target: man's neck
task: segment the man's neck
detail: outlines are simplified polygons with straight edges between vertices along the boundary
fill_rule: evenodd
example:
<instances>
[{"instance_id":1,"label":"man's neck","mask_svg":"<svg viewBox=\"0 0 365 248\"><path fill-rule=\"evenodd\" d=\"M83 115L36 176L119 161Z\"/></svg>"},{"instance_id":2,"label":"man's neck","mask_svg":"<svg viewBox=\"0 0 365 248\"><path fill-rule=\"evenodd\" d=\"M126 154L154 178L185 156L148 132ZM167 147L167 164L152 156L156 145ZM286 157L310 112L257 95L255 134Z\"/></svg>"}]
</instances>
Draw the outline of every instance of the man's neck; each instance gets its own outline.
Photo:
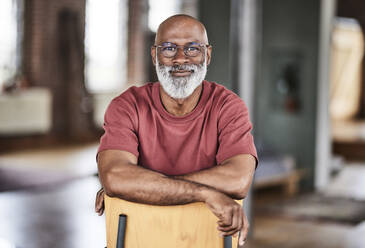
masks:
<instances>
[{"instance_id":1,"label":"man's neck","mask_svg":"<svg viewBox=\"0 0 365 248\"><path fill-rule=\"evenodd\" d=\"M161 101L165 109L171 114L175 116L183 116L188 114L194 110L198 103L201 95L202 93L203 87L201 83L194 91L189 97L182 99L176 99L169 96L163 89L161 85L160 86L160 93Z\"/></svg>"}]
</instances>

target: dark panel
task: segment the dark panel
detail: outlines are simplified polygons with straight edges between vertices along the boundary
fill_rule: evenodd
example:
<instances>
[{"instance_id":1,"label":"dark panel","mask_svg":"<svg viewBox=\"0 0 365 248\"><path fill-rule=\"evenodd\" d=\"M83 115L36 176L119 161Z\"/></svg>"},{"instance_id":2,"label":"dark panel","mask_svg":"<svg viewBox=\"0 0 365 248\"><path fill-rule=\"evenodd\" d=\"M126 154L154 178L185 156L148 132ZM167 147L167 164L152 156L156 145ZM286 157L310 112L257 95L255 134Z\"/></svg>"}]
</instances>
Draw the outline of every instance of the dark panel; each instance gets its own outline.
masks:
<instances>
[{"instance_id":1,"label":"dark panel","mask_svg":"<svg viewBox=\"0 0 365 248\"><path fill-rule=\"evenodd\" d=\"M255 91L255 116L256 140L260 141L264 146L280 154L289 154L295 157L298 167L308 170L309 176L303 185L310 189L313 185L313 178L315 158L315 139L317 84L319 29L319 13L320 1L314 0L303 1L299 0L262 0L262 43L259 69Z\"/></svg>"},{"instance_id":2,"label":"dark panel","mask_svg":"<svg viewBox=\"0 0 365 248\"><path fill-rule=\"evenodd\" d=\"M208 34L209 42L213 47L211 64L208 67L207 79L222 84L230 89L237 88L233 85L231 71L232 73L230 51L230 35L231 1L213 0L200 0L199 5L200 21L205 25Z\"/></svg>"}]
</instances>

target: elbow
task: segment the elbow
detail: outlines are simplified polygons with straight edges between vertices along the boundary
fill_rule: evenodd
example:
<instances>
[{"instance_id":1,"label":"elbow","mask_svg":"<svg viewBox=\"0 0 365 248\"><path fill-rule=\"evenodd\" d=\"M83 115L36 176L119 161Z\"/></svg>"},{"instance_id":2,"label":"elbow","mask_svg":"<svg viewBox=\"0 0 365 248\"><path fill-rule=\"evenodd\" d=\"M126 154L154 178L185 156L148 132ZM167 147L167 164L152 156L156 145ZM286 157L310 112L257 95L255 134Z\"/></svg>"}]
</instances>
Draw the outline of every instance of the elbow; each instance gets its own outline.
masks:
<instances>
[{"instance_id":1,"label":"elbow","mask_svg":"<svg viewBox=\"0 0 365 248\"><path fill-rule=\"evenodd\" d=\"M236 200L240 200L244 199L247 195L249 191L249 187L247 186L242 186L240 187L239 187L232 191L230 195L231 195L232 198Z\"/></svg>"},{"instance_id":2,"label":"elbow","mask_svg":"<svg viewBox=\"0 0 365 248\"><path fill-rule=\"evenodd\" d=\"M102 184L102 185L104 189L105 194L110 197L117 197L118 193L117 194L116 183L115 178L112 173L109 172L104 175L101 180Z\"/></svg>"},{"instance_id":3,"label":"elbow","mask_svg":"<svg viewBox=\"0 0 365 248\"><path fill-rule=\"evenodd\" d=\"M117 195L116 191L115 191L109 187L104 187L104 191L107 196L112 197L117 197Z\"/></svg>"},{"instance_id":4,"label":"elbow","mask_svg":"<svg viewBox=\"0 0 365 248\"><path fill-rule=\"evenodd\" d=\"M252 178L254 177L249 177L245 175L242 176L235 179L237 180L232 181L235 183L232 186L232 197L236 200L241 200L245 198L248 194L252 183Z\"/></svg>"},{"instance_id":5,"label":"elbow","mask_svg":"<svg viewBox=\"0 0 365 248\"><path fill-rule=\"evenodd\" d=\"M243 192L235 192L231 194L231 197L236 200L240 200L244 199L247 195L247 193Z\"/></svg>"}]
</instances>

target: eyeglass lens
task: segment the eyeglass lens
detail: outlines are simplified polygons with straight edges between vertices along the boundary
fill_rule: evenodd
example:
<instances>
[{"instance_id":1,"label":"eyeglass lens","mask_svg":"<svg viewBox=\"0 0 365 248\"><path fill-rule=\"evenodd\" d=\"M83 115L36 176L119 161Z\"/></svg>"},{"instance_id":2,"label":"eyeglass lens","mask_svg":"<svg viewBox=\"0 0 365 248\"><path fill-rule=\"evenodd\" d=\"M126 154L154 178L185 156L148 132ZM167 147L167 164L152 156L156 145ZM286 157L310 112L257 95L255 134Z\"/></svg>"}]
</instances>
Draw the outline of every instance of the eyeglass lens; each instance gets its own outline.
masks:
<instances>
[{"instance_id":1,"label":"eyeglass lens","mask_svg":"<svg viewBox=\"0 0 365 248\"><path fill-rule=\"evenodd\" d=\"M202 52L203 46L199 45L178 46L176 45L165 45L167 46L163 46L159 47L160 49L161 54L166 57L174 57L176 54L179 47L182 47L185 55L189 57L195 57L199 55Z\"/></svg>"}]
</instances>

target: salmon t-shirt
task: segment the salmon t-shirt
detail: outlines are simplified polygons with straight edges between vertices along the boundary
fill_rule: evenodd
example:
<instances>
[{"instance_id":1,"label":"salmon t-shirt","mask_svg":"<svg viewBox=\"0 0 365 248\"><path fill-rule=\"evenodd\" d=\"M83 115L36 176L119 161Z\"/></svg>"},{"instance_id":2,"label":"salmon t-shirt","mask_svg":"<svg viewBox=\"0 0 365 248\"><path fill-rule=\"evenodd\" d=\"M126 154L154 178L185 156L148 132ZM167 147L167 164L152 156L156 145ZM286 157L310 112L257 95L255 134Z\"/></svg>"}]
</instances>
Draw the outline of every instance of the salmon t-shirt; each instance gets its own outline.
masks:
<instances>
[{"instance_id":1,"label":"salmon t-shirt","mask_svg":"<svg viewBox=\"0 0 365 248\"><path fill-rule=\"evenodd\" d=\"M181 117L175 116L166 111L160 99L159 82L147 84L141 87L131 87L119 96L112 100L106 111L103 125L105 132L101 138L98 152L105 150L120 150L127 151L135 155L138 160L138 165L168 175L180 175L198 171L218 165L230 157L240 154L251 154L257 159L256 149L250 132L252 128L247 108L243 101L238 96L221 85L213 82L203 81L202 93L199 102L192 112Z\"/></svg>"}]
</instances>

